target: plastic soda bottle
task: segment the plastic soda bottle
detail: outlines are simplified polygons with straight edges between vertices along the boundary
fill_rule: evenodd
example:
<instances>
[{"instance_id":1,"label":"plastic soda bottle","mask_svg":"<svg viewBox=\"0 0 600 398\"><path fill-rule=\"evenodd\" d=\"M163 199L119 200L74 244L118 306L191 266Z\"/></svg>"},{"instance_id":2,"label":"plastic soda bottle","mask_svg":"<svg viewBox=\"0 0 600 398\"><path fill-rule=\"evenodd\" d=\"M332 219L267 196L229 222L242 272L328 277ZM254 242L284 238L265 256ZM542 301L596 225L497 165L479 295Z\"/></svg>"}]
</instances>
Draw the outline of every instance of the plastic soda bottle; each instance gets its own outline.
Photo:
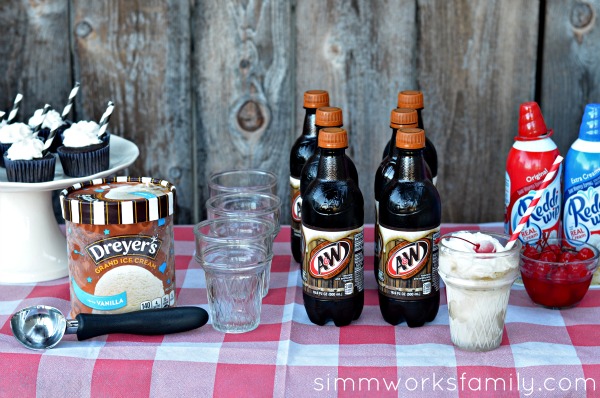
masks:
<instances>
[{"instance_id":1,"label":"plastic soda bottle","mask_svg":"<svg viewBox=\"0 0 600 398\"><path fill-rule=\"evenodd\" d=\"M378 285L379 306L385 321L393 325L406 321L409 327L417 327L434 320L439 308L438 246L436 242L439 235L441 220L441 203L439 194L426 172L426 164L423 154L425 146L425 131L417 128L398 129L396 143L399 152L394 181L389 184L382 195L379 208L379 224L377 233L382 245L379 262Z\"/></svg>"},{"instance_id":2,"label":"plastic soda bottle","mask_svg":"<svg viewBox=\"0 0 600 398\"><path fill-rule=\"evenodd\" d=\"M301 209L302 199L300 193L300 181L302 169L308 160L315 152L317 145L317 130L315 125L316 113L317 108L329 106L329 96L327 91L321 90L309 90L304 93L303 102L305 113L301 136L295 141L290 152L290 158L289 162L290 172L291 203L290 207L291 213L291 249L295 262L301 262Z\"/></svg>"},{"instance_id":3,"label":"plastic soda bottle","mask_svg":"<svg viewBox=\"0 0 600 398\"><path fill-rule=\"evenodd\" d=\"M418 128L424 129L424 126L422 112L424 108L424 99L422 91L412 90L405 90L398 93L397 104L397 108L404 108L415 109L418 114ZM424 151L424 158L431 172L432 180L435 186L437 181L438 171L438 165L437 152L432 142L426 136L426 145ZM395 141L391 139L386 146L383 155L384 158L395 145Z\"/></svg>"},{"instance_id":4,"label":"plastic soda bottle","mask_svg":"<svg viewBox=\"0 0 600 398\"><path fill-rule=\"evenodd\" d=\"M364 305L364 239L363 235L364 221L364 202L362 194L358 186L350 176L345 158L345 150L348 146L348 139L346 130L339 128L324 128L319 132L318 145L321 151L317 175L303 194L302 211L302 230L304 251L301 275L302 276L304 305L310 321L318 325L323 325L331 319L336 326L344 326L359 318Z\"/></svg>"},{"instance_id":5,"label":"plastic soda bottle","mask_svg":"<svg viewBox=\"0 0 600 398\"><path fill-rule=\"evenodd\" d=\"M335 107L322 107L317 109L315 122L317 130L317 137L318 137L320 130L327 127L336 127L341 128L343 125L343 112L341 108ZM314 154L308 159L301 173L300 186L301 196L303 193L316 176L318 171L318 166L321 154L321 150L318 146ZM357 169L351 159L344 153L344 158L347 166L349 175L355 182L357 186L359 185Z\"/></svg>"},{"instance_id":6,"label":"plastic soda bottle","mask_svg":"<svg viewBox=\"0 0 600 398\"><path fill-rule=\"evenodd\" d=\"M391 111L390 120L390 126L392 130L392 136L391 140L394 144L389 147L389 151L382 161L377 170L375 175L374 184L375 210L375 231L377 231L379 214L379 201L385 188L394 178L398 156L398 150L395 144L397 131L401 128L413 128L417 127L418 119L417 111L413 109L403 108L396 108ZM377 238L375 242L374 259L374 272L375 278L377 280L379 256L381 248L381 243Z\"/></svg>"}]
</instances>

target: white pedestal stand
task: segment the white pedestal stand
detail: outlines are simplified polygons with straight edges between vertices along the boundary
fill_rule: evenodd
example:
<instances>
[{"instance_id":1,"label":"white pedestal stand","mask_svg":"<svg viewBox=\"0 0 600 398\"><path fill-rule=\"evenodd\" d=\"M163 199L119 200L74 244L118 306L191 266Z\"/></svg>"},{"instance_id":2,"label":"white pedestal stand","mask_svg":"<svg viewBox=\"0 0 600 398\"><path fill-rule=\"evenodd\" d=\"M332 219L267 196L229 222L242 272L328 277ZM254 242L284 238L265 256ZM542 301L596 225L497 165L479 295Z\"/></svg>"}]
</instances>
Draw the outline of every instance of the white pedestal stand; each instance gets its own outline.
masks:
<instances>
[{"instance_id":1,"label":"white pedestal stand","mask_svg":"<svg viewBox=\"0 0 600 398\"><path fill-rule=\"evenodd\" d=\"M0 170L0 283L33 283L57 279L68 275L66 239L55 218L52 205L52 191L68 187L79 182L109 176L133 163L139 155L138 147L128 140L112 135L109 169L96 175L79 178L65 177L58 159L56 165L55 180L42 183L19 183L7 182L5 169Z\"/></svg>"}]
</instances>

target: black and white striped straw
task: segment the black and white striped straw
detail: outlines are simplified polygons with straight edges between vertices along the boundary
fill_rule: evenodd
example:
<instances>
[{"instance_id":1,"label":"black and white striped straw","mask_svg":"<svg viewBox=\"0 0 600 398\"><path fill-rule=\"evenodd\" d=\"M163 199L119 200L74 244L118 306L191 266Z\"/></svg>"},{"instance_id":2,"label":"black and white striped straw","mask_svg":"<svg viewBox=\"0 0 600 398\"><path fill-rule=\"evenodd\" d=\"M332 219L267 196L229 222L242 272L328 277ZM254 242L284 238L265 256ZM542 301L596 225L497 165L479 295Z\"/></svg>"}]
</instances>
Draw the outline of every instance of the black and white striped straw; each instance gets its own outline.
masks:
<instances>
[{"instance_id":1,"label":"black and white striped straw","mask_svg":"<svg viewBox=\"0 0 600 398\"><path fill-rule=\"evenodd\" d=\"M99 129L98 136L101 140L102 139L106 133L107 127L108 127L108 123L113 111L114 107L114 105L112 101L108 101L108 106L106 110L102 116L100 121L99 124Z\"/></svg>"},{"instance_id":2,"label":"black and white striped straw","mask_svg":"<svg viewBox=\"0 0 600 398\"><path fill-rule=\"evenodd\" d=\"M23 95L19 93L18 93L14 101L13 106L11 110L7 119L7 123L11 123L15 119L19 109L20 103L23 97Z\"/></svg>"},{"instance_id":3,"label":"black and white striped straw","mask_svg":"<svg viewBox=\"0 0 600 398\"><path fill-rule=\"evenodd\" d=\"M33 135L37 137L38 134L42 127L43 123L45 120L47 114L51 108L52 107L48 104L45 104L45 105L42 112L40 121L39 122L34 128L33 131Z\"/></svg>"},{"instance_id":4,"label":"black and white striped straw","mask_svg":"<svg viewBox=\"0 0 600 398\"><path fill-rule=\"evenodd\" d=\"M57 131L60 126L51 131L44 144L42 151L42 157L45 157L49 150Z\"/></svg>"},{"instance_id":5,"label":"black and white striped straw","mask_svg":"<svg viewBox=\"0 0 600 398\"><path fill-rule=\"evenodd\" d=\"M75 85L71 91L69 95L68 102L66 106L64 108L62 112L61 117L64 119L70 112L76 96L78 92L80 84L79 82L76 82Z\"/></svg>"}]
</instances>

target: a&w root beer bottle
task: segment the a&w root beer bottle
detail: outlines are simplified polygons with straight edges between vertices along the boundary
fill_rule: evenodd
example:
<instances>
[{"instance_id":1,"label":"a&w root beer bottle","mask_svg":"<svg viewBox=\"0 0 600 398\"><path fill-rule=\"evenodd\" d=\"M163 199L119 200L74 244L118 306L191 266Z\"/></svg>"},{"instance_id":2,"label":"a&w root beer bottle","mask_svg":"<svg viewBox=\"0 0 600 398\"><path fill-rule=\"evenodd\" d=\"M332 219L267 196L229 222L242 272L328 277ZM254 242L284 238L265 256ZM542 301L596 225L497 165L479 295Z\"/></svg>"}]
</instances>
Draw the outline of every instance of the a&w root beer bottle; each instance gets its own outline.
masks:
<instances>
[{"instance_id":1,"label":"a&w root beer bottle","mask_svg":"<svg viewBox=\"0 0 600 398\"><path fill-rule=\"evenodd\" d=\"M423 155L425 144L425 131L417 128L406 128L397 130L396 143L398 151L395 180L388 185L381 197L379 207L379 224L377 233L382 245L380 254L378 280L378 292L380 309L385 321L393 325L406 321L409 327L421 326L426 322L433 321L437 314L439 306L438 248L436 241L439 236L441 220L441 204L438 192L426 173L426 165Z\"/></svg>"},{"instance_id":2,"label":"a&w root beer bottle","mask_svg":"<svg viewBox=\"0 0 600 398\"><path fill-rule=\"evenodd\" d=\"M348 146L347 132L340 128L324 128L319 132L318 145L321 150L321 156L316 177L303 193L302 212L302 232L304 252L302 268L303 295L304 303L309 319L317 325L323 325L331 319L336 326L344 326L359 318L364 305L364 271L363 266L364 254L363 245L364 207L363 197L357 184L350 178L345 159L345 150Z\"/></svg>"},{"instance_id":3,"label":"a&w root beer bottle","mask_svg":"<svg viewBox=\"0 0 600 398\"><path fill-rule=\"evenodd\" d=\"M301 208L302 198L300 192L300 181L302 170L304 166L314 153L317 147L317 128L315 124L316 114L317 107L329 107L329 96L327 91L321 90L309 90L304 93L304 103L305 113L302 134L294 143L290 152L290 180L291 202L291 249L295 262L301 262Z\"/></svg>"}]
</instances>

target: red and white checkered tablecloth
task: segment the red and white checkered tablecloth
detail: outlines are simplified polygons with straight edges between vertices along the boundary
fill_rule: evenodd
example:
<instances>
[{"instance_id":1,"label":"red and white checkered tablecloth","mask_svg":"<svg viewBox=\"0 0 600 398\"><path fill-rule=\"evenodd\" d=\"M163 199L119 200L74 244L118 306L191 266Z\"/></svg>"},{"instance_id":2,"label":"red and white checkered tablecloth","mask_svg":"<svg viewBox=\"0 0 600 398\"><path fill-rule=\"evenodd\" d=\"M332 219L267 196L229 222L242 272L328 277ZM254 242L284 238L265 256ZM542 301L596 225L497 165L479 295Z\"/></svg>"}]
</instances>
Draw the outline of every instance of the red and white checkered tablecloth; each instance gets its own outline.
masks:
<instances>
[{"instance_id":1,"label":"red and white checkered tablecloth","mask_svg":"<svg viewBox=\"0 0 600 398\"><path fill-rule=\"evenodd\" d=\"M502 346L488 353L472 353L455 349L450 340L447 309L444 290L438 316L432 324L412 329L403 324L395 327L384 322L379 311L376 284L373 275L373 225L365 228L365 268L366 282L365 307L359 320L347 327L317 326L310 323L303 306L299 267L291 256L289 244L290 227L284 227L276 241L269 294L264 299L260 326L254 331L242 334L226 334L216 331L209 325L186 333L150 337L115 334L80 342L72 335L66 336L56 348L42 352L25 349L11 335L9 317L24 306L43 304L55 306L67 313L70 306L67 278L45 283L21 285L0 285L0 397L65 397L144 396L167 397L190 396L301 396L461 396L600 396L600 290L590 290L578 307L562 311L544 309L533 304L522 287L514 286L511 293ZM176 226L175 231L178 305L200 305L208 310L203 272L193 258L194 238L191 226ZM445 225L441 233L459 229L502 229L500 224L476 225Z\"/></svg>"}]
</instances>

